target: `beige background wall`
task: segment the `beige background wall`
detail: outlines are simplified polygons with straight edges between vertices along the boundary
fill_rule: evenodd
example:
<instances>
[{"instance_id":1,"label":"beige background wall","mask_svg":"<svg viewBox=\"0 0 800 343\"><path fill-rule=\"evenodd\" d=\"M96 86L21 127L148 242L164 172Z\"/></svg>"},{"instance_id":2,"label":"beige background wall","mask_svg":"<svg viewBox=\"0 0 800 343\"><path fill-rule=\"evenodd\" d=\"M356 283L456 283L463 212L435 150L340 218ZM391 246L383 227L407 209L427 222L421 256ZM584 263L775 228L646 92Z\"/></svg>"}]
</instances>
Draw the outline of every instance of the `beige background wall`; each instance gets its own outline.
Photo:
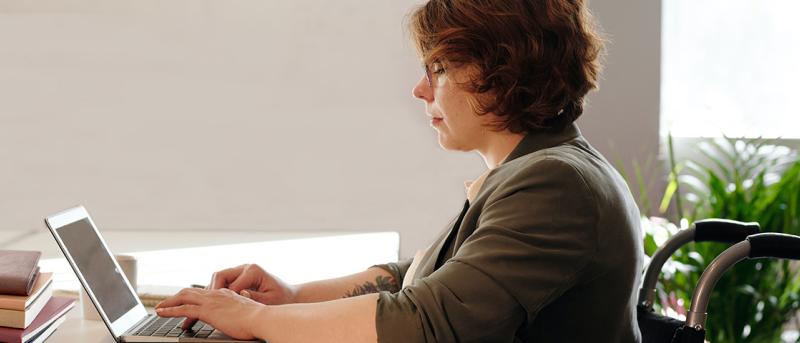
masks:
<instances>
[{"instance_id":1,"label":"beige background wall","mask_svg":"<svg viewBox=\"0 0 800 343\"><path fill-rule=\"evenodd\" d=\"M213 229L250 230L396 230L401 232L401 255L408 256L428 243L460 209L464 196L463 181L478 176L485 167L477 155L441 151L420 105L409 93L422 72L404 34L402 19L417 1L397 0L264 0L166 0L92 1L86 0L0 1L0 230L42 230L41 217L76 204L85 204L104 230ZM592 6L611 39L602 89L591 97L586 116L579 122L586 136L610 158L628 160L656 154L658 141L659 35L660 1L593 1Z\"/></svg>"}]
</instances>

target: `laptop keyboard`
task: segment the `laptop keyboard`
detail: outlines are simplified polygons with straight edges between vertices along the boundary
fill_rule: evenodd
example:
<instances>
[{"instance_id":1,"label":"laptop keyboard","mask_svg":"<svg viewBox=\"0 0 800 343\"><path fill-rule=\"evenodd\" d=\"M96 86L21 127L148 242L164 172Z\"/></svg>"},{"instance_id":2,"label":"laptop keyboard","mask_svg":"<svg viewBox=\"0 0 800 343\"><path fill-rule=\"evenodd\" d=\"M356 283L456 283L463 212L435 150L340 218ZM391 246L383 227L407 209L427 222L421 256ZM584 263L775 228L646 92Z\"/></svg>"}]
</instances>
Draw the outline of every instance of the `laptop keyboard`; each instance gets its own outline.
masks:
<instances>
[{"instance_id":1,"label":"laptop keyboard","mask_svg":"<svg viewBox=\"0 0 800 343\"><path fill-rule=\"evenodd\" d=\"M154 320L151 319L149 324L145 325L139 330L133 333L136 336L148 336L171 337L188 337L205 338L211 335L215 329L209 325L204 323L201 321L197 321L192 327L187 330L182 330L181 326L184 318L168 318L153 316Z\"/></svg>"}]
</instances>

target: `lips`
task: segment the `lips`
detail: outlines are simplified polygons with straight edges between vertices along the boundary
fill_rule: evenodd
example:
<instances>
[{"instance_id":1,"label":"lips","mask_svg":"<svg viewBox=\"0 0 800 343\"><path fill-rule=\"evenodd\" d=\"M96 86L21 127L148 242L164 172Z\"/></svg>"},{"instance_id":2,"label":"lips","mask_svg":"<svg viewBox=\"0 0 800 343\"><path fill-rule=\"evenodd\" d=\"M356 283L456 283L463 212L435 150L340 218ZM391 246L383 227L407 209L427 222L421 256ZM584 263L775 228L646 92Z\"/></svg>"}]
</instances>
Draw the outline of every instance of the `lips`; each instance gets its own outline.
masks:
<instances>
[{"instance_id":1,"label":"lips","mask_svg":"<svg viewBox=\"0 0 800 343\"><path fill-rule=\"evenodd\" d=\"M438 119L442 120L443 118L443 117L430 114L429 112L427 115L427 116L432 119Z\"/></svg>"},{"instance_id":2,"label":"lips","mask_svg":"<svg viewBox=\"0 0 800 343\"><path fill-rule=\"evenodd\" d=\"M442 123L444 119L442 116L438 116L432 113L433 111L426 111L427 116L429 117L431 126L435 127Z\"/></svg>"}]
</instances>

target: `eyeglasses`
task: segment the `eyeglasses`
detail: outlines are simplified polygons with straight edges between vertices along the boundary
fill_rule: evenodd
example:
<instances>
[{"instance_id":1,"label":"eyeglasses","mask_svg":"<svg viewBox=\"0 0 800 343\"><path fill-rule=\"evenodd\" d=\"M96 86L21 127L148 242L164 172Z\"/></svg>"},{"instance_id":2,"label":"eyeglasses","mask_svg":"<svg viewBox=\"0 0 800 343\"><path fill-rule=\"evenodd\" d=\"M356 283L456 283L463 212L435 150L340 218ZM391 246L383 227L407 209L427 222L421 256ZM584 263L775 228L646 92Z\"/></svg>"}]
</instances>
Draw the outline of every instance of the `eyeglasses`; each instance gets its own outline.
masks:
<instances>
[{"instance_id":1,"label":"eyeglasses","mask_svg":"<svg viewBox=\"0 0 800 343\"><path fill-rule=\"evenodd\" d=\"M433 63L433 69L429 64L424 64L423 67L425 72L425 76L429 86L432 88L434 87L434 77L444 73L446 69L439 63Z\"/></svg>"}]
</instances>

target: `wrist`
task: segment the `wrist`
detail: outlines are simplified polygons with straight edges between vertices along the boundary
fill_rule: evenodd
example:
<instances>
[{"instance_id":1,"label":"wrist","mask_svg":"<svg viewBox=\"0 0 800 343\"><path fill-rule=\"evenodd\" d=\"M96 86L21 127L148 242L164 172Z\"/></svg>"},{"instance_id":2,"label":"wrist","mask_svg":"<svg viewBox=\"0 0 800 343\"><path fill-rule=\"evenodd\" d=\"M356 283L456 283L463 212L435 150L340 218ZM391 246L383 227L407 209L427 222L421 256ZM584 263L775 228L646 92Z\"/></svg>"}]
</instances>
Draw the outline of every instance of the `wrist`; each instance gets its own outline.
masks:
<instances>
[{"instance_id":1,"label":"wrist","mask_svg":"<svg viewBox=\"0 0 800 343\"><path fill-rule=\"evenodd\" d=\"M299 285L288 285L286 288L287 295L289 302L286 303L288 304L292 304L300 302L303 292L303 285L301 284Z\"/></svg>"},{"instance_id":2,"label":"wrist","mask_svg":"<svg viewBox=\"0 0 800 343\"><path fill-rule=\"evenodd\" d=\"M295 285L286 285L287 299L287 304L299 303L304 302L303 300L304 288L304 284L299 284Z\"/></svg>"},{"instance_id":3,"label":"wrist","mask_svg":"<svg viewBox=\"0 0 800 343\"><path fill-rule=\"evenodd\" d=\"M270 321L269 320L272 306L258 303L254 305L252 309L246 317L247 323L250 324L246 326L249 330L248 334L253 337L260 339L265 340L264 333L268 330L265 326L269 326Z\"/></svg>"}]
</instances>

